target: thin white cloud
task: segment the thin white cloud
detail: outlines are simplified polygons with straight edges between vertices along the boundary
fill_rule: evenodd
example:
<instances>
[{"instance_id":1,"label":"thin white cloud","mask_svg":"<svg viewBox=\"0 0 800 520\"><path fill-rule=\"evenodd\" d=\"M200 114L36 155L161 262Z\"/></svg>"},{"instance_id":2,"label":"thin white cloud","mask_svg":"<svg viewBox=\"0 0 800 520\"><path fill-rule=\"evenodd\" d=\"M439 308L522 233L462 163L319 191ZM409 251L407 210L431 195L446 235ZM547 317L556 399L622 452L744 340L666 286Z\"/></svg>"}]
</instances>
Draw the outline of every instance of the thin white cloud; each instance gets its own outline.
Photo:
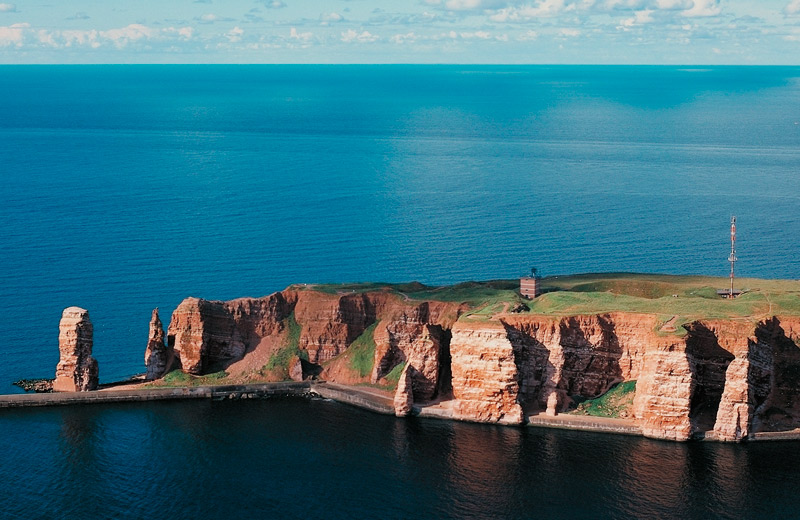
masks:
<instances>
[{"instance_id":1,"label":"thin white cloud","mask_svg":"<svg viewBox=\"0 0 800 520\"><path fill-rule=\"evenodd\" d=\"M19 47L23 44L24 32L31 25L27 23L18 23L10 26L0 26L0 47L7 46L15 46Z\"/></svg>"},{"instance_id":2,"label":"thin white cloud","mask_svg":"<svg viewBox=\"0 0 800 520\"><path fill-rule=\"evenodd\" d=\"M473 32L462 32L458 35L463 39L473 39L486 40L491 38L491 34L486 31L477 31Z\"/></svg>"},{"instance_id":3,"label":"thin white cloud","mask_svg":"<svg viewBox=\"0 0 800 520\"><path fill-rule=\"evenodd\" d=\"M413 31L405 34L396 34L391 37L390 41L397 44L413 43L419 38Z\"/></svg>"},{"instance_id":4,"label":"thin white cloud","mask_svg":"<svg viewBox=\"0 0 800 520\"><path fill-rule=\"evenodd\" d=\"M245 31L236 25L235 27L226 33L225 36L229 42L234 43L240 42Z\"/></svg>"},{"instance_id":5,"label":"thin white cloud","mask_svg":"<svg viewBox=\"0 0 800 520\"><path fill-rule=\"evenodd\" d=\"M683 16L692 17L707 17L716 16L720 14L722 10L721 4L721 0L694 0L694 5L689 9L682 12Z\"/></svg>"},{"instance_id":6,"label":"thin white cloud","mask_svg":"<svg viewBox=\"0 0 800 520\"><path fill-rule=\"evenodd\" d=\"M57 41L56 36L59 36L61 42L64 47L82 46L87 45L92 48L97 48L101 46L101 44L98 40L100 33L96 30L65 30L56 35L55 33L52 40Z\"/></svg>"},{"instance_id":7,"label":"thin white cloud","mask_svg":"<svg viewBox=\"0 0 800 520\"><path fill-rule=\"evenodd\" d=\"M220 16L214 13L206 13L199 17L196 17L195 20L196 21L203 24L212 24L216 22L226 22L235 21L233 18Z\"/></svg>"},{"instance_id":8,"label":"thin white cloud","mask_svg":"<svg viewBox=\"0 0 800 520\"><path fill-rule=\"evenodd\" d=\"M377 41L380 37L365 30L360 33L352 29L348 29L348 30L341 33L341 41L347 43L371 43Z\"/></svg>"},{"instance_id":9,"label":"thin white cloud","mask_svg":"<svg viewBox=\"0 0 800 520\"><path fill-rule=\"evenodd\" d=\"M616 13L629 13L629 17L624 19L620 25L626 27L648 23L658 20L667 20L679 15L685 17L713 17L722 14L722 0L536 0L524 2L505 2L504 6L492 10L486 0L457 0L461 9L473 8L473 10L482 9L492 23L526 23L537 19L570 16L586 17ZM794 4L800 0L793 0Z\"/></svg>"},{"instance_id":10,"label":"thin white cloud","mask_svg":"<svg viewBox=\"0 0 800 520\"><path fill-rule=\"evenodd\" d=\"M684 10L691 9L694 5L694 0L656 0L656 7L661 10L678 10L682 11Z\"/></svg>"},{"instance_id":11,"label":"thin white cloud","mask_svg":"<svg viewBox=\"0 0 800 520\"><path fill-rule=\"evenodd\" d=\"M787 34L783 35L782 38L783 40L791 42L796 42L800 41L800 27L795 27Z\"/></svg>"},{"instance_id":12,"label":"thin white cloud","mask_svg":"<svg viewBox=\"0 0 800 520\"><path fill-rule=\"evenodd\" d=\"M0 3L0 12L16 12L16 6L15 4L7 3Z\"/></svg>"},{"instance_id":13,"label":"thin white cloud","mask_svg":"<svg viewBox=\"0 0 800 520\"><path fill-rule=\"evenodd\" d=\"M627 27L631 27L639 25L642 25L654 22L653 14L653 10L644 10L635 12L633 17L625 19L621 21L620 26L624 28Z\"/></svg>"},{"instance_id":14,"label":"thin white cloud","mask_svg":"<svg viewBox=\"0 0 800 520\"><path fill-rule=\"evenodd\" d=\"M154 30L141 24L131 24L125 27L117 29L113 29L106 31L101 31L100 34L102 37L111 41L118 47L123 47L132 42L143 39L148 39L154 35Z\"/></svg>"},{"instance_id":15,"label":"thin white cloud","mask_svg":"<svg viewBox=\"0 0 800 520\"><path fill-rule=\"evenodd\" d=\"M789 4L785 6L783 12L788 15L793 15L800 14L800 0L792 0Z\"/></svg>"},{"instance_id":16,"label":"thin white cloud","mask_svg":"<svg viewBox=\"0 0 800 520\"><path fill-rule=\"evenodd\" d=\"M322 13L319 17L321 25L328 25L334 23L340 22L344 20L344 18L341 14L334 12L330 12L328 13Z\"/></svg>"},{"instance_id":17,"label":"thin white cloud","mask_svg":"<svg viewBox=\"0 0 800 520\"><path fill-rule=\"evenodd\" d=\"M277 0L266 0L261 3L266 7L272 9L278 9L286 7L286 5L283 1Z\"/></svg>"},{"instance_id":18,"label":"thin white cloud","mask_svg":"<svg viewBox=\"0 0 800 520\"><path fill-rule=\"evenodd\" d=\"M302 42L308 42L312 40L313 36L313 32L305 32L299 33L295 27L290 28L290 39L298 40Z\"/></svg>"}]
</instances>

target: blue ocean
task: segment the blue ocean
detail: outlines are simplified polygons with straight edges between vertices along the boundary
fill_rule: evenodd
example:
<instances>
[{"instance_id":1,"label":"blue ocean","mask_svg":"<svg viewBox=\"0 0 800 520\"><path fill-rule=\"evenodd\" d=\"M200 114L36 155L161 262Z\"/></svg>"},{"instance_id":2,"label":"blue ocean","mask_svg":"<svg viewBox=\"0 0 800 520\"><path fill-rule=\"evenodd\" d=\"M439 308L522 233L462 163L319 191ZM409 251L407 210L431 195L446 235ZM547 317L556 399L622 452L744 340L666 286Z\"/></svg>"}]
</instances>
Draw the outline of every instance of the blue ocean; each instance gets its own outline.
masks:
<instances>
[{"instance_id":1,"label":"blue ocean","mask_svg":"<svg viewBox=\"0 0 800 520\"><path fill-rule=\"evenodd\" d=\"M268 294L297 282L418 281L429 284L518 277L534 265L545 275L609 271L728 275L729 217L738 216L738 273L761 278L800 278L800 67L377 66L124 66L0 66L0 354L0 392L17 392L14 379L52 376L58 359L58 323L62 309L73 304L90 310L101 381L113 381L142 372L150 312L158 306L165 320L184 297L225 299ZM136 405L0 412L0 435L7 450L0 474L0 511L8 517L137 518L159 511L176 518L361 517L525 518L545 513L554 517L721 517L791 516L799 505L796 444L745 446L675 446L642 439L385 419L328 402L288 402Z\"/></svg>"}]
</instances>

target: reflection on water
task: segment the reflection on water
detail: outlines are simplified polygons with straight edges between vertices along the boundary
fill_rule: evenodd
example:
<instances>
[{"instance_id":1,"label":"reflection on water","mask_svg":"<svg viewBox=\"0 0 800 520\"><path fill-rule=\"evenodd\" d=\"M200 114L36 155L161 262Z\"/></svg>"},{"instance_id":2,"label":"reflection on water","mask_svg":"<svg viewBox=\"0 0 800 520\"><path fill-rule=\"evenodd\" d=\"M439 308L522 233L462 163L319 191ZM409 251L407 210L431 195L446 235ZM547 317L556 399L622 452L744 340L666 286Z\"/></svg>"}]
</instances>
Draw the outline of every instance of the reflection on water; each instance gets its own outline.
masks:
<instances>
[{"instance_id":1,"label":"reflection on water","mask_svg":"<svg viewBox=\"0 0 800 520\"><path fill-rule=\"evenodd\" d=\"M525 518L545 516L556 518L748 518L763 516L792 516L800 504L798 496L800 452L794 442L729 445L706 443L677 444L634 437L387 417L325 401L278 399L269 401L152 403L1 411L0 430L5 451L0 478L0 508L8 517L141 518L154 514L178 518L409 518Z\"/></svg>"}]
</instances>

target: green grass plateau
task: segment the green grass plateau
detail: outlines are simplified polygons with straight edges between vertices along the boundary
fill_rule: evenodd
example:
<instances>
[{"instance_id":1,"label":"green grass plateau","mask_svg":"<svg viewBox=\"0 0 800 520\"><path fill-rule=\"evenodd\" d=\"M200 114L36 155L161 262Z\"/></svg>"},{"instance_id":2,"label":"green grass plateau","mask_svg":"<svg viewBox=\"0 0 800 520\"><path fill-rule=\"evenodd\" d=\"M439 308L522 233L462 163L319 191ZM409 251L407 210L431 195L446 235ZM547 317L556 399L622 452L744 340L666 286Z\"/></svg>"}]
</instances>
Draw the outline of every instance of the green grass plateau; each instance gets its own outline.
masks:
<instances>
[{"instance_id":1,"label":"green grass plateau","mask_svg":"<svg viewBox=\"0 0 800 520\"><path fill-rule=\"evenodd\" d=\"M416 282L401 284L372 283L339 285L309 285L308 289L331 293L389 292L411 301L431 300L464 303L473 308L467 315L473 319L484 319L496 314L526 304L531 314L564 316L622 311L662 315L666 321L675 316L680 324L693 319L726 318L748 318L757 319L774 315L800 315L800 280L776 280L745 278L736 279L736 288L745 291L739 298L729 300L718 297L715 291L729 286L729 278L701 276L625 273L598 273L548 277L541 279L542 295L533 300L527 300L518 295L519 280L500 280L481 282L467 282L450 286L427 286Z\"/></svg>"}]
</instances>

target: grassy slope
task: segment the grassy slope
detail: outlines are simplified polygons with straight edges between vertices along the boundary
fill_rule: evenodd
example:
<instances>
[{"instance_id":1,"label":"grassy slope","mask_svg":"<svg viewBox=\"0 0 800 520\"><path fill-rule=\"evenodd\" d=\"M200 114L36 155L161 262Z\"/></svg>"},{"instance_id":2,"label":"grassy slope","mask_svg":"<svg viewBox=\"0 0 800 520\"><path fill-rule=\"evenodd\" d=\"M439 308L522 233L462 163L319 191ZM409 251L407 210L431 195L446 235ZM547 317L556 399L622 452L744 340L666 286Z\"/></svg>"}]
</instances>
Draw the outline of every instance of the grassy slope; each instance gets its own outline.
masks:
<instances>
[{"instance_id":1,"label":"grassy slope","mask_svg":"<svg viewBox=\"0 0 800 520\"><path fill-rule=\"evenodd\" d=\"M308 361L308 353L299 349L299 343L301 328L296 319L293 312L286 320L286 324L288 331L286 345L271 355L266 365L262 368L262 372L267 372L276 371L280 372L284 379L288 379L289 361L296 355Z\"/></svg>"},{"instance_id":2,"label":"grassy slope","mask_svg":"<svg viewBox=\"0 0 800 520\"><path fill-rule=\"evenodd\" d=\"M577 409L570 413L578 415L582 415L617 418L630 416L633 403L633 399L635 391L636 381L627 381L616 385L603 395L593 399L588 399L580 403Z\"/></svg>"},{"instance_id":3,"label":"grassy slope","mask_svg":"<svg viewBox=\"0 0 800 520\"><path fill-rule=\"evenodd\" d=\"M163 378L146 384L147 387L182 387L211 386L223 384L228 384L227 378L228 374L224 371L198 376L185 373L178 369L166 374Z\"/></svg>"},{"instance_id":4,"label":"grassy slope","mask_svg":"<svg viewBox=\"0 0 800 520\"><path fill-rule=\"evenodd\" d=\"M736 287L745 290L745 294L734 300L726 300L716 296L716 289L727 287L728 278L717 277L624 273L602 273L550 277L542 279L543 295L532 301L524 300L518 295L518 280L506 280L483 282L468 282L451 286L431 287L417 283L401 284L384 284L316 285L307 288L332 293L379 291L391 292L410 300L434 300L466 303L473 307L470 317L481 319L513 307L522 302L527 304L532 314L553 315L593 314L616 311L638 312L662 315L665 321L674 316L679 316L678 325L690 319L748 317L756 318L778 314L789 315L800 315L800 281L786 280L737 279Z\"/></svg>"},{"instance_id":5,"label":"grassy slope","mask_svg":"<svg viewBox=\"0 0 800 520\"><path fill-rule=\"evenodd\" d=\"M716 288L723 288L729 283L727 278L718 278L695 276L651 275L620 273L611 273L548 278L543 280L544 294L531 303L531 312L541 314L571 315L616 311L639 312L664 315L672 315L691 319L708 318L761 317L777 314L800 315L800 281L782 280L738 279L735 286L747 292L734 300L720 299L716 294Z\"/></svg>"},{"instance_id":6,"label":"grassy slope","mask_svg":"<svg viewBox=\"0 0 800 520\"><path fill-rule=\"evenodd\" d=\"M375 322L366 329L360 336L355 339L345 351L336 359L340 359L346 363L348 368L354 371L358 376L363 378L370 375L373 368L376 345L374 339L374 332L379 322ZM334 360L324 363L327 364L331 363Z\"/></svg>"}]
</instances>

